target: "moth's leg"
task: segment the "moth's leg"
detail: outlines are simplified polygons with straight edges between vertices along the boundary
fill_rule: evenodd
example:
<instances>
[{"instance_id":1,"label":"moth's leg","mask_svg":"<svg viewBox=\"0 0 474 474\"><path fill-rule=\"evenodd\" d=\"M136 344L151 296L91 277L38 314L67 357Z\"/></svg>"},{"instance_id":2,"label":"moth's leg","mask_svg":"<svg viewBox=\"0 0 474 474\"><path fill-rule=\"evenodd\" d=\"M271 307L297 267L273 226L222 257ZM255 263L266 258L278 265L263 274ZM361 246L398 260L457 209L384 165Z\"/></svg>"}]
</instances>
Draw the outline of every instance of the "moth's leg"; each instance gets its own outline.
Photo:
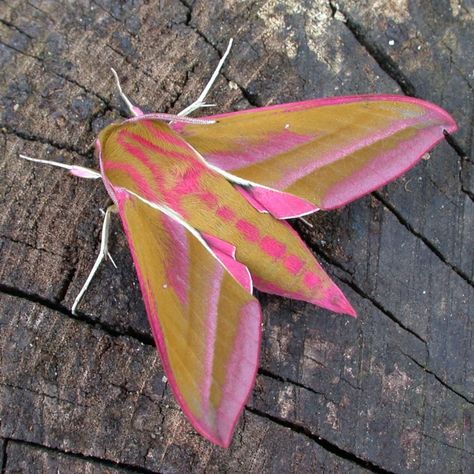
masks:
<instances>
[{"instance_id":1,"label":"moth's leg","mask_svg":"<svg viewBox=\"0 0 474 474\"><path fill-rule=\"evenodd\" d=\"M118 211L115 204L108 207L105 213L104 218L101 235L101 243L99 253L93 266L92 269L79 293L75 299L72 308L72 313L76 315L76 309L99 267L101 262L109 256L110 257L108 250L108 244L110 228L110 224L111 214ZM115 267L115 264L112 259Z\"/></svg>"},{"instance_id":2,"label":"moth's leg","mask_svg":"<svg viewBox=\"0 0 474 474\"><path fill-rule=\"evenodd\" d=\"M72 174L79 177L91 179L96 179L101 178L101 174L94 170L80 166L66 164L58 162L52 161L33 158L19 153L19 157L26 160L50 165L63 168L68 170Z\"/></svg>"},{"instance_id":3,"label":"moth's leg","mask_svg":"<svg viewBox=\"0 0 474 474\"><path fill-rule=\"evenodd\" d=\"M115 268L116 269L118 269L118 267L115 262L110 253L111 252L107 252L107 257L111 262ZM100 210L101 213L104 217L104 219L106 215L106 211L104 211L101 207Z\"/></svg>"},{"instance_id":4,"label":"moth's leg","mask_svg":"<svg viewBox=\"0 0 474 474\"><path fill-rule=\"evenodd\" d=\"M220 60L215 70L206 86L196 101L191 104L183 110L176 115L185 116L196 110L200 108L209 107L215 106L215 104L207 104L204 102L205 98L209 92L213 84L217 78L219 73L222 68L225 61L229 53L233 43L233 39L230 39L226 50L224 54Z\"/></svg>"},{"instance_id":5,"label":"moth's leg","mask_svg":"<svg viewBox=\"0 0 474 474\"><path fill-rule=\"evenodd\" d=\"M138 107L134 106L128 98L124 93L122 89L118 75L116 71L112 68L111 69L111 70L114 76L119 93L123 100L126 104L129 111L132 116L139 116L143 115L143 112Z\"/></svg>"},{"instance_id":6,"label":"moth's leg","mask_svg":"<svg viewBox=\"0 0 474 474\"><path fill-rule=\"evenodd\" d=\"M314 229L314 225L310 222L304 218L302 217L300 217L299 220L300 220L307 226L312 229Z\"/></svg>"}]
</instances>

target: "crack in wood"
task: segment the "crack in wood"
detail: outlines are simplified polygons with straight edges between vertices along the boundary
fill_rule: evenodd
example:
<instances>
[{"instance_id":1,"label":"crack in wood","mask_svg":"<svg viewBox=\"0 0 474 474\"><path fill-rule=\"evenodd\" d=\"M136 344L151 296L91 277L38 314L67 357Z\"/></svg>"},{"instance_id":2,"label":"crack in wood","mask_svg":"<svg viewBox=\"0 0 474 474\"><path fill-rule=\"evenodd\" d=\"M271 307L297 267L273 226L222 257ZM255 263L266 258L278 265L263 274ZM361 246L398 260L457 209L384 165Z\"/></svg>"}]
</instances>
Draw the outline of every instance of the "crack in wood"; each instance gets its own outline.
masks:
<instances>
[{"instance_id":1,"label":"crack in wood","mask_svg":"<svg viewBox=\"0 0 474 474\"><path fill-rule=\"evenodd\" d=\"M135 340L145 345L154 346L154 342L152 337L140 333L130 328L122 331L119 331L111 325L99 320L98 318L91 317L79 311L73 315L71 311L62 304L53 302L41 296L23 291L0 283L0 294L2 293L29 301L57 312L63 315L71 318L76 321L84 323L92 327L100 329L108 335L112 337L127 337Z\"/></svg>"},{"instance_id":2,"label":"crack in wood","mask_svg":"<svg viewBox=\"0 0 474 474\"><path fill-rule=\"evenodd\" d=\"M42 144L51 146L61 151L65 151L79 155L90 160L93 156L93 151L90 146L88 150L82 150L74 146L55 141L49 138L43 137L21 130L15 128L5 124L0 123L0 129L7 133L15 136L20 139L28 141Z\"/></svg>"},{"instance_id":3,"label":"crack in wood","mask_svg":"<svg viewBox=\"0 0 474 474\"><path fill-rule=\"evenodd\" d=\"M319 245L315 242L307 239L306 240L304 234L299 233L300 237L306 244L309 248L313 250L316 254L324 259L328 263L332 265L345 273L351 277L354 277L354 272L350 270L345 268L341 263L329 254Z\"/></svg>"},{"instance_id":4,"label":"crack in wood","mask_svg":"<svg viewBox=\"0 0 474 474\"><path fill-rule=\"evenodd\" d=\"M2 461L1 472L2 474L6 474L7 458L7 445L9 440L4 438L0 438L0 441L3 440L2 449Z\"/></svg>"},{"instance_id":5,"label":"crack in wood","mask_svg":"<svg viewBox=\"0 0 474 474\"><path fill-rule=\"evenodd\" d=\"M132 36L136 37L138 35L132 31L128 28L126 24L126 20L129 19L132 14L134 15L138 15L138 11L134 11L130 14L128 16L124 16L121 20L120 18L115 16L112 12L107 9L101 4L96 1L97 0L92 0L91 3L95 5L101 10L107 14L113 19L119 23L121 27L125 26L126 31Z\"/></svg>"},{"instance_id":6,"label":"crack in wood","mask_svg":"<svg viewBox=\"0 0 474 474\"><path fill-rule=\"evenodd\" d=\"M13 29L27 37L32 40L35 39L35 38L14 24L0 17L0 23L4 24L6 26L11 29Z\"/></svg>"},{"instance_id":7,"label":"crack in wood","mask_svg":"<svg viewBox=\"0 0 474 474\"><path fill-rule=\"evenodd\" d=\"M421 432L420 433L422 436L432 440L444 446L472 455L474 455L474 451L470 451L463 448L458 447L445 442L439 439L429 435L427 433Z\"/></svg>"},{"instance_id":8,"label":"crack in wood","mask_svg":"<svg viewBox=\"0 0 474 474\"><path fill-rule=\"evenodd\" d=\"M416 96L416 89L409 79L403 73L399 66L378 46L370 42L362 27L354 20L338 5L331 0L329 0L329 6L331 9L333 16L340 12L344 15L345 19L344 23L357 41L367 52L384 72L396 82L404 93L409 96Z\"/></svg>"},{"instance_id":9,"label":"crack in wood","mask_svg":"<svg viewBox=\"0 0 474 474\"><path fill-rule=\"evenodd\" d=\"M154 81L156 81L156 79L149 73L143 69L138 66L129 56L113 46L107 43L106 46L107 47L112 51L119 56L124 59L125 62L131 66L137 71L142 74Z\"/></svg>"},{"instance_id":10,"label":"crack in wood","mask_svg":"<svg viewBox=\"0 0 474 474\"><path fill-rule=\"evenodd\" d=\"M8 241L14 244L21 245L25 246L31 249L36 251L45 253L62 259L67 258L67 255L63 254L56 253L45 248L37 247L27 242L3 235L0 235L0 239L3 239Z\"/></svg>"},{"instance_id":11,"label":"crack in wood","mask_svg":"<svg viewBox=\"0 0 474 474\"><path fill-rule=\"evenodd\" d=\"M208 45L217 53L220 58L222 58L223 54L217 46L209 39L205 33L200 30L197 26L191 24L193 11L193 6L188 5L184 0L178 0L182 5L186 7L188 11L186 17L186 22L183 24L188 27L198 35ZM232 82L237 85L243 97L251 106L258 107L262 105L255 96L248 92L243 86L233 79L229 78L225 72L221 70L221 74L225 79L228 83Z\"/></svg>"},{"instance_id":12,"label":"crack in wood","mask_svg":"<svg viewBox=\"0 0 474 474\"><path fill-rule=\"evenodd\" d=\"M118 110L111 104L109 100L94 91L91 90L77 81L62 73L48 67L40 56L38 56L28 53L0 40L0 44L17 52L40 63L43 67L45 72L52 74L74 85L82 90L86 93L94 96L101 101L109 108Z\"/></svg>"},{"instance_id":13,"label":"crack in wood","mask_svg":"<svg viewBox=\"0 0 474 474\"><path fill-rule=\"evenodd\" d=\"M16 47L4 42L4 41L0 39L0 44L18 53L30 58L37 60L39 60L39 58L26 52L21 50Z\"/></svg>"},{"instance_id":14,"label":"crack in wood","mask_svg":"<svg viewBox=\"0 0 474 474\"><path fill-rule=\"evenodd\" d=\"M474 288L474 281L462 270L452 263L448 261L446 257L441 252L430 240L415 229L401 214L386 198L384 198L380 192L375 191L371 194L385 206L408 231L423 242L433 254L434 254L445 264L449 267L467 283Z\"/></svg>"},{"instance_id":15,"label":"crack in wood","mask_svg":"<svg viewBox=\"0 0 474 474\"><path fill-rule=\"evenodd\" d=\"M27 0L26 2L28 5L42 14L49 20L54 24L56 24L56 20L50 16L48 12L45 11L38 6L31 2L32 1Z\"/></svg>"},{"instance_id":16,"label":"crack in wood","mask_svg":"<svg viewBox=\"0 0 474 474\"><path fill-rule=\"evenodd\" d=\"M59 289L57 294L57 298L58 302L59 302L63 301L66 296L67 293L69 288L72 284L73 283L77 268L74 264L66 273L65 278L63 283Z\"/></svg>"},{"instance_id":17,"label":"crack in wood","mask_svg":"<svg viewBox=\"0 0 474 474\"><path fill-rule=\"evenodd\" d=\"M428 374L432 376L442 385L448 390L461 398L471 405L474 405L474 400L472 400L458 390L452 387L439 376L430 369L425 365L421 363L413 357L405 352L398 346L398 351L403 355L409 359L416 365Z\"/></svg>"},{"instance_id":18,"label":"crack in wood","mask_svg":"<svg viewBox=\"0 0 474 474\"><path fill-rule=\"evenodd\" d=\"M129 472L145 474L162 474L158 471L155 471L139 466L131 464L114 461L95 456L87 455L78 452L61 450L57 447L49 446L35 442L11 437L4 438L6 442L15 443L32 448L34 448L47 453L53 453L80 460L100 464L112 468L121 468L129 471ZM4 457L4 463L6 467L6 462Z\"/></svg>"},{"instance_id":19,"label":"crack in wood","mask_svg":"<svg viewBox=\"0 0 474 474\"><path fill-rule=\"evenodd\" d=\"M337 276L338 279L347 285L360 296L368 301L390 319L400 327L411 334L423 343L427 347L427 341L412 329L402 323L395 315L376 300L365 292L353 281L341 276ZM328 263L335 266L346 273L353 277L353 273L346 269L343 265L321 249L317 244L301 237L310 248L319 256Z\"/></svg>"},{"instance_id":20,"label":"crack in wood","mask_svg":"<svg viewBox=\"0 0 474 474\"><path fill-rule=\"evenodd\" d=\"M349 461L372 472L383 474L395 474L391 471L387 470L380 466L368 460L362 458L351 452L344 449L314 433L304 426L297 423L294 423L276 416L268 414L260 410L254 408L246 407L245 410L253 414L271 421L296 433L298 433L310 439L324 449L341 458Z\"/></svg>"},{"instance_id":21,"label":"crack in wood","mask_svg":"<svg viewBox=\"0 0 474 474\"><path fill-rule=\"evenodd\" d=\"M193 64L190 69L187 69L185 73L185 77L183 82L180 86L180 90L175 94L175 97L169 99L169 105L165 107L162 112L165 113L174 113L170 112L185 93L185 90L191 78L192 74L194 74L196 70L196 64Z\"/></svg>"},{"instance_id":22,"label":"crack in wood","mask_svg":"<svg viewBox=\"0 0 474 474\"><path fill-rule=\"evenodd\" d=\"M421 336L413 330L404 324L390 311L383 307L383 305L373 298L367 294L357 285L354 282L343 277L338 277L340 281L341 281L347 285L358 294L358 295L367 300L372 304L386 316L399 326L401 328L411 334L424 344L427 348L427 341Z\"/></svg>"},{"instance_id":23,"label":"crack in wood","mask_svg":"<svg viewBox=\"0 0 474 474\"><path fill-rule=\"evenodd\" d=\"M280 382L284 384L289 384L296 387L301 388L310 392L318 396L322 396L326 400L331 402L336 403L335 401L331 399L323 392L319 392L312 388L294 380L293 379L276 374L264 368L259 368L257 372L259 375L267 377Z\"/></svg>"},{"instance_id":24,"label":"crack in wood","mask_svg":"<svg viewBox=\"0 0 474 474\"><path fill-rule=\"evenodd\" d=\"M37 391L27 387L23 387L11 384L4 383L0 383L0 387L6 387L14 390L18 390L23 392L27 392L40 397L44 399L46 398L71 405L73 405L76 407L86 408L90 408L90 405L81 404L76 401L78 400L70 400L62 398L58 396L51 395L43 392Z\"/></svg>"}]
</instances>

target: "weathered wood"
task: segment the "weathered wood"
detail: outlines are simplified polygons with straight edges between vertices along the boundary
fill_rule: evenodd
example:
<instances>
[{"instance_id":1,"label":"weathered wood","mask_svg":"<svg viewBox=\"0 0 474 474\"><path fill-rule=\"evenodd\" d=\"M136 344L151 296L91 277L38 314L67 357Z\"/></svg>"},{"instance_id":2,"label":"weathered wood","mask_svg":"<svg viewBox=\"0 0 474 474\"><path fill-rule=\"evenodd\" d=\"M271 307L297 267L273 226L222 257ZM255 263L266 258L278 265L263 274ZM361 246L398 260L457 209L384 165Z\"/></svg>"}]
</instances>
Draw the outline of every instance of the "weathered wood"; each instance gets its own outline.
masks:
<instances>
[{"instance_id":1,"label":"weathered wood","mask_svg":"<svg viewBox=\"0 0 474 474\"><path fill-rule=\"evenodd\" d=\"M348 472L366 469L378 472L471 472L474 461L473 408L474 397L472 327L474 222L470 162L460 157L471 153L472 88L468 88L471 56L465 53L470 21L466 4L450 2L437 17L431 4L396 2L396 13L390 17L394 2L298 2L181 1L149 2L83 1L60 5L55 1L11 0L0 5L0 81L2 141L2 191L0 287L5 294L1 304L0 436L53 449L46 456L8 440L7 467L23 454L40 466L65 451L149 471L176 472L228 471L235 472ZM424 162L390 186L339 211L312 216L315 229L297 228L347 293L360 315L356 322L301 303L260 294L265 317L261 367L255 388L229 451L214 448L192 431L163 382L128 250L118 222L114 222L111 251L120 269L104 264L80 308L82 314L74 321L68 309L89 271L97 253L101 217L97 209L106 205L108 198L101 184L69 177L62 171L17 160L17 152L95 167L90 146L101 127L124 114L107 67L117 68L129 97L146 110L179 111L198 95L231 35L236 45L211 97L221 111L326 95L405 91L438 102L457 115L461 129L454 146L443 144ZM438 66L427 70L430 57Z\"/></svg>"},{"instance_id":2,"label":"weathered wood","mask_svg":"<svg viewBox=\"0 0 474 474\"><path fill-rule=\"evenodd\" d=\"M0 438L0 466L4 467L5 463L5 459L6 441L2 438Z\"/></svg>"},{"instance_id":3,"label":"weathered wood","mask_svg":"<svg viewBox=\"0 0 474 474\"><path fill-rule=\"evenodd\" d=\"M2 365L0 389L1 433L6 439L17 439L45 445L54 449L109 460L126 465L140 466L156 472L226 471L241 472L256 472L263 469L269 472L289 471L316 472L326 469L336 472L353 472L358 465L330 453L306 436L274 423L265 417L245 412L236 435L236 441L228 451L213 447L193 430L178 408L166 383L154 348L128 337L111 335L84 322L74 320L47 308L10 296L1 296L0 311L2 315L0 336Z\"/></svg>"},{"instance_id":4,"label":"weathered wood","mask_svg":"<svg viewBox=\"0 0 474 474\"><path fill-rule=\"evenodd\" d=\"M7 461L4 472L13 473L29 474L44 473L59 473L108 474L123 474L133 472L131 469L116 467L111 463L100 462L82 457L79 457L32 445L10 441L6 448Z\"/></svg>"}]
</instances>

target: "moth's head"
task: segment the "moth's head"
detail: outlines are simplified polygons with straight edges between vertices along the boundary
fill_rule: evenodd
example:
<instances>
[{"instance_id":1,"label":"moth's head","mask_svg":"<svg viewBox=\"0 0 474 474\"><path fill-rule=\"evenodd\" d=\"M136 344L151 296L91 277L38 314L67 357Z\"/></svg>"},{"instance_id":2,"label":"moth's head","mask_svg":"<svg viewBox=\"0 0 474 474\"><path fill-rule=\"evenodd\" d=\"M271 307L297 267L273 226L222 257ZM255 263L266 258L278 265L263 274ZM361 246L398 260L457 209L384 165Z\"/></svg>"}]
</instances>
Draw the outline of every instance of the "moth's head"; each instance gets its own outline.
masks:
<instances>
[{"instance_id":1,"label":"moth's head","mask_svg":"<svg viewBox=\"0 0 474 474\"><path fill-rule=\"evenodd\" d=\"M121 127L124 123L123 121L121 122L115 122L109 125L100 131L96 141L96 148L97 150L97 145L99 142L102 150L103 150L108 139L113 133L115 131Z\"/></svg>"}]
</instances>

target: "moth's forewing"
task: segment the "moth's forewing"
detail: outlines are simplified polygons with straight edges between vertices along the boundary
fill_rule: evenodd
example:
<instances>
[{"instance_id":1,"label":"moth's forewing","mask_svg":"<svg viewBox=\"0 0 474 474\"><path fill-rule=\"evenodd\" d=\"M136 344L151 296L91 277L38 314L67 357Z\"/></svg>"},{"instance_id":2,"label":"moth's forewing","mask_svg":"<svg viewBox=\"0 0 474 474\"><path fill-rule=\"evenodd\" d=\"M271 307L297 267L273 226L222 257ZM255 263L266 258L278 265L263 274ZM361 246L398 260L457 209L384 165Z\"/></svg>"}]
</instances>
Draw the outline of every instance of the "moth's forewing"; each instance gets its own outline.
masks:
<instances>
[{"instance_id":1,"label":"moth's forewing","mask_svg":"<svg viewBox=\"0 0 474 474\"><path fill-rule=\"evenodd\" d=\"M415 164L423 155L444 137L444 131L452 133L458 128L449 113L433 104L405 96L373 95L365 96L339 97L279 105L208 117L215 120L216 124L202 125L175 123L170 125L211 164L239 178L277 190L284 191L313 203L319 209L331 209L341 206L393 180ZM268 201L272 203L272 196L268 196Z\"/></svg>"},{"instance_id":2,"label":"moth's forewing","mask_svg":"<svg viewBox=\"0 0 474 474\"><path fill-rule=\"evenodd\" d=\"M115 195L139 280L148 316L167 378L181 407L197 431L213 442L222 446L228 446L236 423L253 385L258 364L261 329L261 313L258 301L236 281L196 235L175 220L122 189L116 187Z\"/></svg>"}]
</instances>

